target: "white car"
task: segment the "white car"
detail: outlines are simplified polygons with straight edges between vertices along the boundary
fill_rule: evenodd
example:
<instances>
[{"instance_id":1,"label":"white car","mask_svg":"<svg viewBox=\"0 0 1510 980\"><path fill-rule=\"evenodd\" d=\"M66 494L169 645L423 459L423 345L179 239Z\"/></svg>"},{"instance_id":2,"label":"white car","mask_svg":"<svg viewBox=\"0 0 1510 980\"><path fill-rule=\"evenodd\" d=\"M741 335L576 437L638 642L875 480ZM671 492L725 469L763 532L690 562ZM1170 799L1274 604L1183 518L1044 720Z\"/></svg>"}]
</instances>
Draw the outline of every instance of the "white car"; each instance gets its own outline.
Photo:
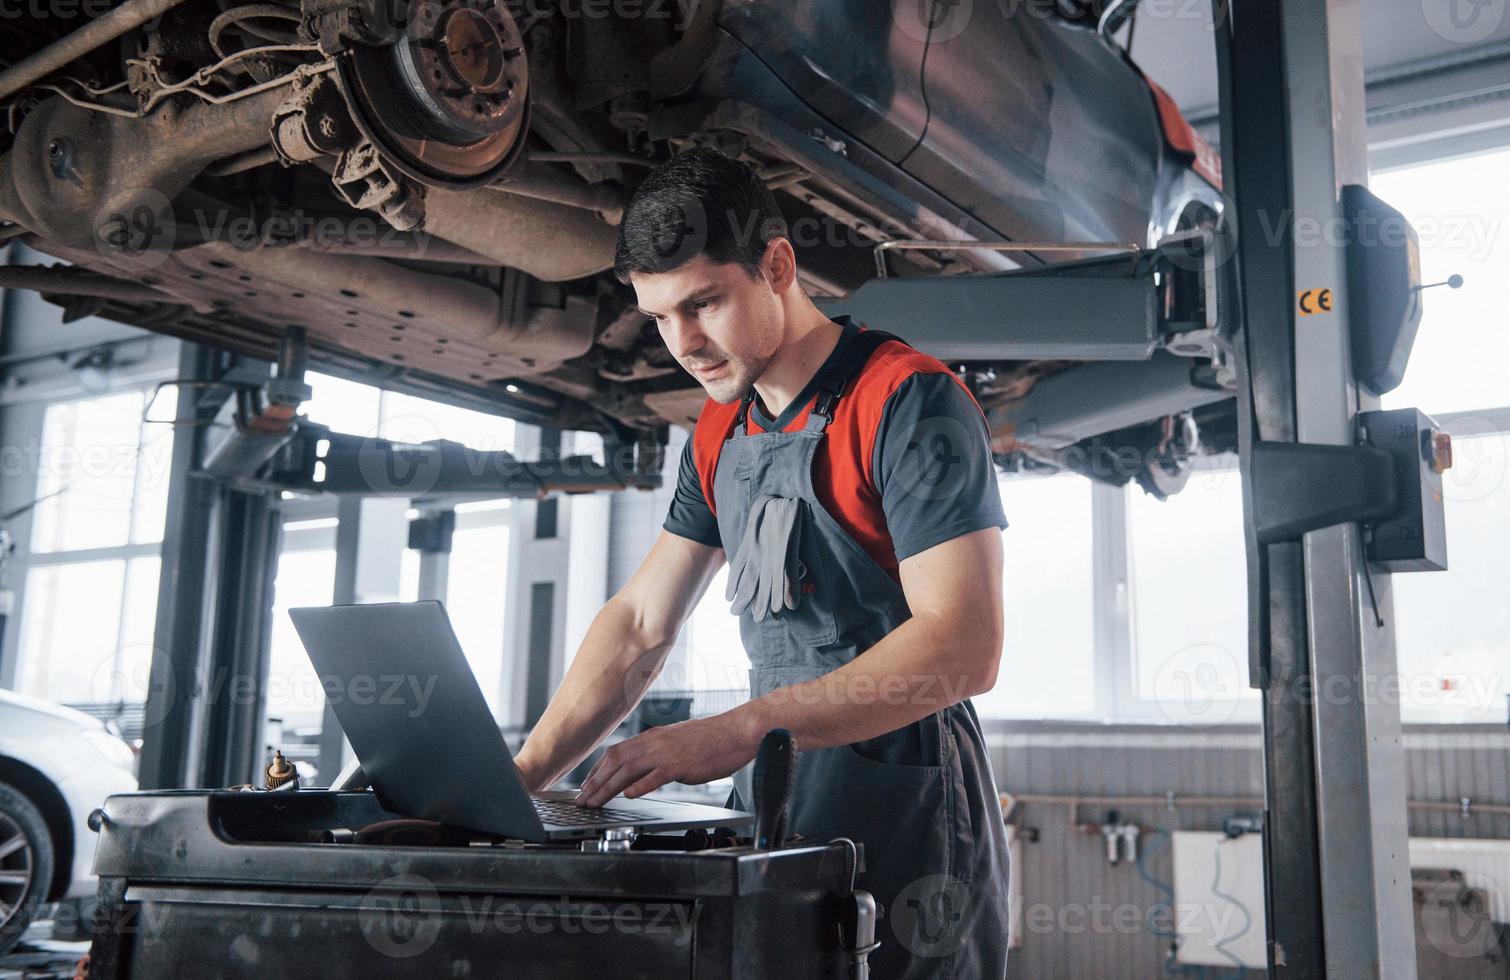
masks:
<instances>
[{"instance_id":1,"label":"white car","mask_svg":"<svg viewBox=\"0 0 1510 980\"><path fill-rule=\"evenodd\" d=\"M110 795L137 789L134 754L129 746L97 720L85 713L0 689L0 954L15 945L42 904L94 893L95 880L91 870L95 836L86 823L89 813Z\"/></svg>"}]
</instances>

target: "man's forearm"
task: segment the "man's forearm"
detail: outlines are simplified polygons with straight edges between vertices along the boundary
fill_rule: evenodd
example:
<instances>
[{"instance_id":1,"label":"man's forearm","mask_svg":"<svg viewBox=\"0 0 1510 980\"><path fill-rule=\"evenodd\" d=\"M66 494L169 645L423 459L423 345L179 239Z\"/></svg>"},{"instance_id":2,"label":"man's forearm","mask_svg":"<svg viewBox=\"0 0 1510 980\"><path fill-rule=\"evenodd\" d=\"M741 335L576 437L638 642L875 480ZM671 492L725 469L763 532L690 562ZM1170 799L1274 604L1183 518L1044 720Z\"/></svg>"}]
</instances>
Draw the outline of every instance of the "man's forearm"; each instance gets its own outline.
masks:
<instances>
[{"instance_id":1,"label":"man's forearm","mask_svg":"<svg viewBox=\"0 0 1510 980\"><path fill-rule=\"evenodd\" d=\"M755 737L776 727L791 731L801 749L820 749L881 736L990 688L994 683L1001 642L999 626L988 625L971 629L937 616L919 615L908 620L865 653L822 677L781 688L730 711L730 723Z\"/></svg>"},{"instance_id":2,"label":"man's forearm","mask_svg":"<svg viewBox=\"0 0 1510 980\"><path fill-rule=\"evenodd\" d=\"M574 767L622 722L638 703L664 661L670 645L653 646L635 631L633 612L612 601L595 617L562 683L515 759L532 790L546 789Z\"/></svg>"},{"instance_id":3,"label":"man's forearm","mask_svg":"<svg viewBox=\"0 0 1510 980\"><path fill-rule=\"evenodd\" d=\"M729 712L652 729L609 748L582 786L582 802L598 807L620 792L635 798L670 782L702 783L732 774L755 757L762 735L775 727L793 732L800 749L812 750L849 744L893 731L994 686L1003 643L1000 533L993 527L962 535L904 559L900 565L902 585L913 615L881 640L848 663L816 679L779 689Z\"/></svg>"},{"instance_id":4,"label":"man's forearm","mask_svg":"<svg viewBox=\"0 0 1510 980\"><path fill-rule=\"evenodd\" d=\"M853 661L821 677L777 690L723 714L656 728L611 747L582 786L584 805L600 806L620 792L635 798L672 781L701 783L730 774L753 759L764 732L783 727L793 734L801 751L852 743L891 732L992 686L1000 648L1000 620L963 629L947 617L925 614L914 616Z\"/></svg>"}]
</instances>

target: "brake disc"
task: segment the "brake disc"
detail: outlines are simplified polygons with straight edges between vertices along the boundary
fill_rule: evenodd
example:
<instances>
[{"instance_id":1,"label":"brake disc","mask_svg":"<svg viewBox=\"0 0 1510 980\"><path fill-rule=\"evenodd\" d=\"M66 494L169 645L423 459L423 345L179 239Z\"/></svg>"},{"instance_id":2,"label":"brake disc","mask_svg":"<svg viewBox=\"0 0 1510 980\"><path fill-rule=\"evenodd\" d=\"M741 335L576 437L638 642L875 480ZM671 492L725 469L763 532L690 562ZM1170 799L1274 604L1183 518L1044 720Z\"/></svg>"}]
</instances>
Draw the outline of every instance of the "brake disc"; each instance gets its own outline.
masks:
<instances>
[{"instance_id":1,"label":"brake disc","mask_svg":"<svg viewBox=\"0 0 1510 980\"><path fill-rule=\"evenodd\" d=\"M529 124L528 59L519 29L504 0L411 0L405 27L396 43L383 46L354 45L337 63L342 93L362 134L403 173L423 183L443 187L473 187L491 182L515 160Z\"/></svg>"}]
</instances>

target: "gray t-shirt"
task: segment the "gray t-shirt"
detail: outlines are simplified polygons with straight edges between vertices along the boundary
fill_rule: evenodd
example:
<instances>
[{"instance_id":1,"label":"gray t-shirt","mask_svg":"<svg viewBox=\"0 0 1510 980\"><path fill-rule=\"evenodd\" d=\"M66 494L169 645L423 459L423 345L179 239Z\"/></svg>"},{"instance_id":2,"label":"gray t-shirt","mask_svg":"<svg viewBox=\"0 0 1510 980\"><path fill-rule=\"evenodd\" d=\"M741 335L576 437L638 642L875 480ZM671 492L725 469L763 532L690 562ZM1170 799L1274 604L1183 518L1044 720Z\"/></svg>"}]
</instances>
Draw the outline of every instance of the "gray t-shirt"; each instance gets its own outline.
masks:
<instances>
[{"instance_id":1,"label":"gray t-shirt","mask_svg":"<svg viewBox=\"0 0 1510 980\"><path fill-rule=\"evenodd\" d=\"M895 578L899 562L955 537L988 527L1006 528L984 417L970 393L937 361L895 342L879 348L840 400L814 463L813 488L826 509ZM709 405L682 451L677 483L664 528L674 534L715 548L722 545L714 507L706 500L704 472L711 473L719 448L731 432L735 406ZM790 431L806 421L816 392L812 383L781 416L772 420L755 401L750 410L751 432ZM830 360L836 359L859 328L840 320L846 330Z\"/></svg>"}]
</instances>

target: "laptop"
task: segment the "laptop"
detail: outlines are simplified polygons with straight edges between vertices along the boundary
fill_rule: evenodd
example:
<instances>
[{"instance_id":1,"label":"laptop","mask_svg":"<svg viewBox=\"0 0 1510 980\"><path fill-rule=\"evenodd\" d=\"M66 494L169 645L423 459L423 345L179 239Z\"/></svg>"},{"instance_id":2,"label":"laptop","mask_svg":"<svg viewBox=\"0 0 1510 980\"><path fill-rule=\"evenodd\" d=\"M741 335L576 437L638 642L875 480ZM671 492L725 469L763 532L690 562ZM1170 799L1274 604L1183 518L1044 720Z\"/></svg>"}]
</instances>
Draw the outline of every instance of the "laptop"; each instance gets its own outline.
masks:
<instances>
[{"instance_id":1,"label":"laptop","mask_svg":"<svg viewBox=\"0 0 1510 980\"><path fill-rule=\"evenodd\" d=\"M616 799L603 808L589 808L573 803L574 791L529 794L440 601L292 608L289 614L327 693L327 697L380 802L388 810L490 834L539 843L593 838L610 829L632 827L644 832L665 832L707 827L737 827L753 824L753 814L709 806L650 798Z\"/></svg>"}]
</instances>

